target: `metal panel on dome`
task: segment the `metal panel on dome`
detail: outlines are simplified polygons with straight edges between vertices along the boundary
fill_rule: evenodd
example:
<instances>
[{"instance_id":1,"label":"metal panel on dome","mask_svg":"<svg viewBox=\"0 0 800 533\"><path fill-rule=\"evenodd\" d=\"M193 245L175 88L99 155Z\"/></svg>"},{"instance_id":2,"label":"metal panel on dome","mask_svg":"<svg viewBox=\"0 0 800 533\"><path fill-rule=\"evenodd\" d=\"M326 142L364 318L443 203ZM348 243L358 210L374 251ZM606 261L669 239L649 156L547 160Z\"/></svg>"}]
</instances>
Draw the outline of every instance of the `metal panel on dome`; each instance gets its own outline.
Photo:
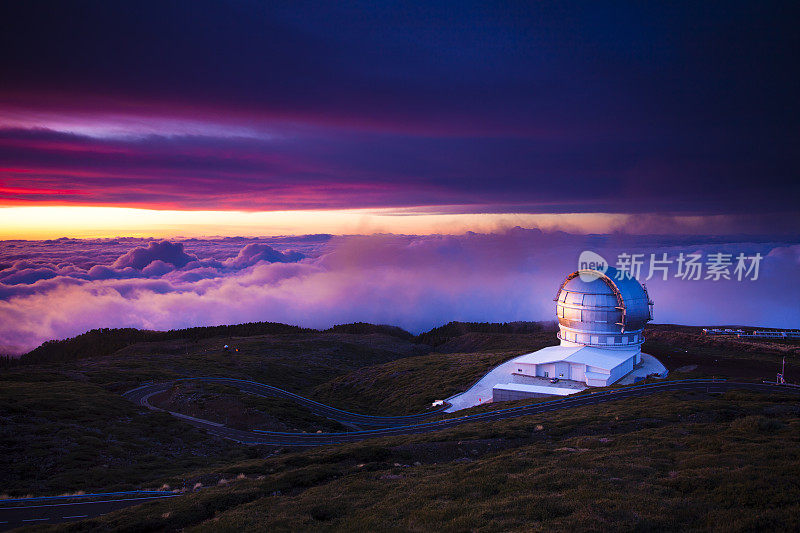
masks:
<instances>
[{"instance_id":1,"label":"metal panel on dome","mask_svg":"<svg viewBox=\"0 0 800 533\"><path fill-rule=\"evenodd\" d=\"M566 291L565 303L569 305L582 305L583 299L583 294L578 292Z\"/></svg>"},{"instance_id":2,"label":"metal panel on dome","mask_svg":"<svg viewBox=\"0 0 800 533\"><path fill-rule=\"evenodd\" d=\"M605 272L583 270L574 272L568 276L561 285L556 297L560 331L558 336L563 343L602 346L607 349L613 349L630 343L641 344L643 338L640 333L643 327L652 317L650 308L652 304L645 289L636 279L621 273L612 267Z\"/></svg>"},{"instance_id":3,"label":"metal panel on dome","mask_svg":"<svg viewBox=\"0 0 800 533\"><path fill-rule=\"evenodd\" d=\"M596 284L596 280L588 281L584 281L580 276L576 275L568 280L564 287L569 291L576 292L594 294L613 294L613 289L605 284ZM603 276L598 271L598 279Z\"/></svg>"},{"instance_id":4,"label":"metal panel on dome","mask_svg":"<svg viewBox=\"0 0 800 533\"><path fill-rule=\"evenodd\" d=\"M583 305L587 306L598 307L603 307L612 308L616 307L617 303L616 298L611 294L585 294L583 298Z\"/></svg>"}]
</instances>

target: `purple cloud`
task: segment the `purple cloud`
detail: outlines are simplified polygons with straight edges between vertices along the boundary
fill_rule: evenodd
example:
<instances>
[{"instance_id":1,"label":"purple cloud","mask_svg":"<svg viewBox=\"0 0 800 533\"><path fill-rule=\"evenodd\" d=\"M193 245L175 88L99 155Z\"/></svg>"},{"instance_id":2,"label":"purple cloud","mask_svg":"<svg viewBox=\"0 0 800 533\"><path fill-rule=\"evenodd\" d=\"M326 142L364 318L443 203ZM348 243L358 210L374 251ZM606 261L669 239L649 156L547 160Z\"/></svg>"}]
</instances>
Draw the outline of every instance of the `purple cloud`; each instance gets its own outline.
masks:
<instances>
[{"instance_id":1,"label":"purple cloud","mask_svg":"<svg viewBox=\"0 0 800 533\"><path fill-rule=\"evenodd\" d=\"M87 275L89 279L98 280L116 279L133 278L141 275L139 271L131 267L127 267L119 269L110 267L103 265L95 265L88 270Z\"/></svg>"},{"instance_id":2,"label":"purple cloud","mask_svg":"<svg viewBox=\"0 0 800 533\"><path fill-rule=\"evenodd\" d=\"M171 252L159 256L197 257L180 269L151 253L143 260L152 259L143 269L113 267L114 258L86 270L69 266L70 255L79 249L83 254L107 257L106 247L87 241L49 245L45 254L37 241L21 246L28 258L16 263L23 270L49 268L71 274L12 285L0 283L0 352L17 353L26 351L48 339L68 337L96 327L133 327L161 329L267 320L320 328L353 320L394 324L416 332L452 320L487 321L546 320L554 317L553 293L565 275L575 269L580 251L591 248L608 259L621 252L671 254L698 252L761 253L764 257L758 281L692 281L651 279L648 283L658 322L701 324L744 324L778 327L797 327L800 317L796 303L800 296L800 284L793 282L800 267L800 243L765 241L724 242L718 239L676 236L579 235L518 229L496 234L349 237L341 236L308 243L301 237L296 244L289 239L264 239L259 243L193 239L189 253L175 243L158 248ZM130 250L148 250L141 240L128 240L116 257L131 257ZM283 262L276 260L300 257L287 251L295 245L304 246L303 261ZM0 248L0 262L7 261L8 248ZM211 256L218 266L202 266ZM13 270L5 269L2 274L15 275Z\"/></svg>"},{"instance_id":3,"label":"purple cloud","mask_svg":"<svg viewBox=\"0 0 800 533\"><path fill-rule=\"evenodd\" d=\"M0 282L1 282L7 285L26 284L31 284L37 281L52 278L57 275L56 271L50 268L27 268L17 269L13 266L9 270L12 272L7 275L3 275L0 271Z\"/></svg>"},{"instance_id":4,"label":"purple cloud","mask_svg":"<svg viewBox=\"0 0 800 533\"><path fill-rule=\"evenodd\" d=\"M305 257L302 253L292 251L284 252L280 252L265 244L257 243L251 243L242 248L236 257L225 262L226 266L231 268L240 269L257 264L262 261L273 263L278 262L282 263L299 261Z\"/></svg>"},{"instance_id":5,"label":"purple cloud","mask_svg":"<svg viewBox=\"0 0 800 533\"><path fill-rule=\"evenodd\" d=\"M166 262L160 259L156 259L150 263L142 269L142 273L146 276L151 277L155 277L162 276L174 270L175 269L175 265Z\"/></svg>"},{"instance_id":6,"label":"purple cloud","mask_svg":"<svg viewBox=\"0 0 800 533\"><path fill-rule=\"evenodd\" d=\"M181 243L173 243L165 240L160 242L150 242L147 247L138 247L131 250L117 259L112 265L112 267L119 268L131 267L140 270L144 268L152 262L158 260L164 263L169 263L178 268L182 267L192 261L198 261L197 256L191 255L184 252L184 245Z\"/></svg>"}]
</instances>

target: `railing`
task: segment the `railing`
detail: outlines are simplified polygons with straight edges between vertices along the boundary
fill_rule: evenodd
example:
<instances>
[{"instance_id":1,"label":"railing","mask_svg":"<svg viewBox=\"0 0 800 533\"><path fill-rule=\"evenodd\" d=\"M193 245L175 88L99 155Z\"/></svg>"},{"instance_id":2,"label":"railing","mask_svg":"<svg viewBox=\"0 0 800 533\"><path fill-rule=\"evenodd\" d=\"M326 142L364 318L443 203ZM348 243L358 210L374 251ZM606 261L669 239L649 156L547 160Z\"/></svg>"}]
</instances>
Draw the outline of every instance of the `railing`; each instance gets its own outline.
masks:
<instances>
[{"instance_id":1,"label":"railing","mask_svg":"<svg viewBox=\"0 0 800 533\"><path fill-rule=\"evenodd\" d=\"M94 493L75 495L66 495L39 497L21 498L14 498L0 499L0 507L5 503L13 502L14 503L61 500L82 499L100 497L121 496L142 496L165 497L178 495L170 491L152 491L140 490L138 491L128 491L104 493Z\"/></svg>"}]
</instances>

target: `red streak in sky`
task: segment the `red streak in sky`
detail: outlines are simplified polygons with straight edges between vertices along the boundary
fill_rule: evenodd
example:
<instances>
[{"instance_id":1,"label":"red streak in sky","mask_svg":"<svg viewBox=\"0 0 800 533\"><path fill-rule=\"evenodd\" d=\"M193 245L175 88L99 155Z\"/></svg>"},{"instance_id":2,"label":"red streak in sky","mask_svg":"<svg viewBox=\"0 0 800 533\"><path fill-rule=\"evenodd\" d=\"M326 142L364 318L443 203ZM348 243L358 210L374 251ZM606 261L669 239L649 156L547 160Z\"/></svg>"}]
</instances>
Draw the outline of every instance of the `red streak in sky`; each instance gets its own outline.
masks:
<instances>
[{"instance_id":1,"label":"red streak in sky","mask_svg":"<svg viewBox=\"0 0 800 533\"><path fill-rule=\"evenodd\" d=\"M42 195L65 194L83 194L81 191L69 189L41 189L35 188L13 187L8 187L0 186L0 194L13 194Z\"/></svg>"}]
</instances>

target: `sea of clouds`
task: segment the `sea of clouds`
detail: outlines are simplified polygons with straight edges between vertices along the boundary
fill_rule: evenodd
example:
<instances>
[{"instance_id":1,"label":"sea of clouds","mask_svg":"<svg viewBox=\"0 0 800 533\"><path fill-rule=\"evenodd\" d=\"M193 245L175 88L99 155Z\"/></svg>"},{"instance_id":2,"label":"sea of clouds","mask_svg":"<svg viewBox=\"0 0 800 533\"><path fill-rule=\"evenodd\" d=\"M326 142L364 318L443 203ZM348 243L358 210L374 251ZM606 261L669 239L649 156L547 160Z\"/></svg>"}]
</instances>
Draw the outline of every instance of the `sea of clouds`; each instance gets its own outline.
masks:
<instances>
[{"instance_id":1,"label":"sea of clouds","mask_svg":"<svg viewBox=\"0 0 800 533\"><path fill-rule=\"evenodd\" d=\"M580 252L593 249L614 264L619 253L667 254L672 259L680 253L763 254L758 280L685 280L675 277L675 264L666 282L659 274L647 281L657 322L706 325L735 324L780 327L800 327L800 243L767 238L712 238L671 236L581 235L516 228L489 234L403 236L399 235L346 236L312 235L298 237L189 239L60 239L44 241L0 241L0 353L21 354L48 340L70 337L97 327L133 327L159 330L256 321L273 321L319 328L355 321L394 324L416 333L452 320L481 321L549 320L554 318L554 297L562 278L576 269Z\"/></svg>"}]
</instances>

